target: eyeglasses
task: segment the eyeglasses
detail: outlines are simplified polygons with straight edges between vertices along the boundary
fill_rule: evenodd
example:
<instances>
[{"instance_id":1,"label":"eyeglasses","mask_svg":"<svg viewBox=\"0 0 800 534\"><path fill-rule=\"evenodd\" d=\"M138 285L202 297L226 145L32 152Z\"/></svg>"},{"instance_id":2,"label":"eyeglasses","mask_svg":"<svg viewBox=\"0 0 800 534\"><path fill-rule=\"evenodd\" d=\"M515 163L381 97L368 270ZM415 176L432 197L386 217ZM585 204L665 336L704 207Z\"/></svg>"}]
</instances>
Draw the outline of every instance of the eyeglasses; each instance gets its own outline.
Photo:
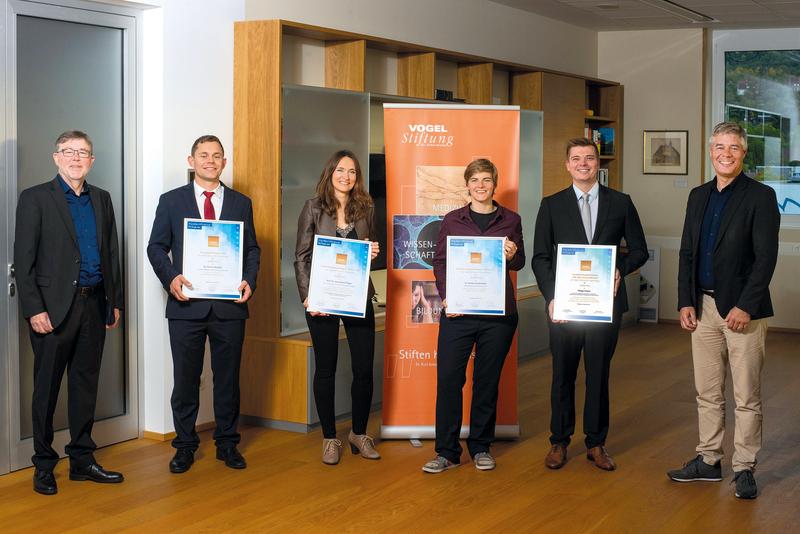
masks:
<instances>
[{"instance_id":1,"label":"eyeglasses","mask_svg":"<svg viewBox=\"0 0 800 534\"><path fill-rule=\"evenodd\" d=\"M81 149L77 150L69 148L65 148L57 151L56 152L67 158L73 158L77 154L79 158L84 159L88 158L92 156L91 152L85 149Z\"/></svg>"}]
</instances>

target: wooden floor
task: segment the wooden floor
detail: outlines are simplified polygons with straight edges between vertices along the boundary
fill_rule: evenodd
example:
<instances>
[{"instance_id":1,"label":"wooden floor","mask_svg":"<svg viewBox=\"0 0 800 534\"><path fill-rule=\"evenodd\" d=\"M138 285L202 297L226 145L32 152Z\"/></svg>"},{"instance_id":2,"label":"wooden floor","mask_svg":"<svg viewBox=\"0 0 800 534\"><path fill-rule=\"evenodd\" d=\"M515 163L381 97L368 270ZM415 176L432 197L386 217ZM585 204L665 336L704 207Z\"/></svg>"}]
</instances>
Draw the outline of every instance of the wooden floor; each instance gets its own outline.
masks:
<instances>
[{"instance_id":1,"label":"wooden floor","mask_svg":"<svg viewBox=\"0 0 800 534\"><path fill-rule=\"evenodd\" d=\"M5 532L228 532L312 532L335 531L382 532L726 532L798 532L800 518L800 334L769 333L763 387L765 405L764 444L756 477L762 493L754 502L734 499L729 457L723 463L724 482L681 484L670 482L664 472L694 457L697 427L688 336L675 325L641 325L624 330L612 368L612 419L608 447L620 467L613 473L602 472L585 461L580 434L570 449L570 461L561 471L549 471L542 465L548 444L550 358L544 357L523 363L519 371L521 440L496 444L497 470L479 473L470 463L438 475L422 474L420 467L434 455L431 441L416 450L406 441L380 442L381 461L370 461L346 454L340 466L330 467L320 463L321 433L305 435L257 428L244 428L242 449L250 466L244 471L232 471L215 459L210 432L204 432L198 460L188 474L172 475L166 467L173 451L169 444L139 439L100 450L96 455L103 466L124 471L126 482L111 486L67 480L67 461L57 466L58 496L42 497L31 490L31 468L0 477L0 528ZM373 413L369 431L378 434L379 416ZM726 438L726 451L732 452L732 431ZM339 437L345 438L349 425L342 424Z\"/></svg>"}]
</instances>

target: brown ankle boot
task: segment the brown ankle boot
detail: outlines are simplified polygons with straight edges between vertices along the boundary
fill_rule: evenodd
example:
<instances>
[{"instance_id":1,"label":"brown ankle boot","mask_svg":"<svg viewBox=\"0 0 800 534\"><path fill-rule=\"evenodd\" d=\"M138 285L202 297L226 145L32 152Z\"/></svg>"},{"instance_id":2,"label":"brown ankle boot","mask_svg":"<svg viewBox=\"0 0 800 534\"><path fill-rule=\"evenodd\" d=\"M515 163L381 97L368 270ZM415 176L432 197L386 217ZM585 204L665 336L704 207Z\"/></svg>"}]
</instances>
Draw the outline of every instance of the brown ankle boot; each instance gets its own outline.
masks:
<instances>
[{"instance_id":1,"label":"brown ankle boot","mask_svg":"<svg viewBox=\"0 0 800 534\"><path fill-rule=\"evenodd\" d=\"M330 465L335 465L339 463L342 450L342 444L340 440L333 438L335 439L323 439L323 450L322 459L323 463Z\"/></svg>"},{"instance_id":2,"label":"brown ankle boot","mask_svg":"<svg viewBox=\"0 0 800 534\"><path fill-rule=\"evenodd\" d=\"M381 457L375 448L374 443L372 438L365 434L357 435L351 429L348 439L350 444L351 450L353 454L360 454L363 458L370 459L380 459Z\"/></svg>"}]
</instances>

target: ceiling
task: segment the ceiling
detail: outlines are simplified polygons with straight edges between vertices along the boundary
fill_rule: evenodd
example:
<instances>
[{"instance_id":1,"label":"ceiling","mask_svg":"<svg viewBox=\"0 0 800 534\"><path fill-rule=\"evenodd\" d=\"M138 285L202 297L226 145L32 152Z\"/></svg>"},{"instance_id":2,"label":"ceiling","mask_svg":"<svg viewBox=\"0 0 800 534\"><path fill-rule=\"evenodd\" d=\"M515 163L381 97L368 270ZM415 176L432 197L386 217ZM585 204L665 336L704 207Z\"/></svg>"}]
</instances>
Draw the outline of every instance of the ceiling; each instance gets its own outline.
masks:
<instances>
[{"instance_id":1,"label":"ceiling","mask_svg":"<svg viewBox=\"0 0 800 534\"><path fill-rule=\"evenodd\" d=\"M703 27L726 29L745 28L771 28L800 26L800 1L776 0L491 0L492 2L531 12L575 25L602 31L688 28Z\"/></svg>"}]
</instances>

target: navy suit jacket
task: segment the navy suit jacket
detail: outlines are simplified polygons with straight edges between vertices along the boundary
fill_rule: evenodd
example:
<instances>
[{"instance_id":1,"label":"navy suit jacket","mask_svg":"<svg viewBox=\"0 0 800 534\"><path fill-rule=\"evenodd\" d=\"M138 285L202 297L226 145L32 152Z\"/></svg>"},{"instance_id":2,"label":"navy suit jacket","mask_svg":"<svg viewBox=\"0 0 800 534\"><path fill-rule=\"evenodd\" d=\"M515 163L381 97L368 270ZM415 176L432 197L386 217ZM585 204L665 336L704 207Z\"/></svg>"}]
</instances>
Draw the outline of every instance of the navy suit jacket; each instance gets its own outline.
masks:
<instances>
[{"instance_id":1,"label":"navy suit jacket","mask_svg":"<svg viewBox=\"0 0 800 534\"><path fill-rule=\"evenodd\" d=\"M535 227L532 266L539 288L545 298L546 306L554 298L558 244L588 244L573 186L569 187L542 200ZM622 280L614 302L615 319L628 310L626 287L624 277L639 268L647 261L648 253L645 237L637 211L629 196L601 185L599 189L597 221L591 245L619 245L624 237L628 249L627 254L617 253L616 267L620 270Z\"/></svg>"},{"instance_id":2,"label":"navy suit jacket","mask_svg":"<svg viewBox=\"0 0 800 534\"><path fill-rule=\"evenodd\" d=\"M155 217L147 250L148 257L154 271L168 294L166 313L167 319L201 319L207 316L211 310L221 319L245 319L249 317L247 303L239 304L228 300L191 299L187 302L178 301L169 292L170 282L183 271L183 224L185 218L201 218L194 195L194 185L190 183L161 195ZM222 209L219 220L240 221L244 223L243 249L243 269L242 280L247 281L252 291L255 292L257 275L260 263L260 248L257 242L253 222L252 202L248 197L225 186ZM171 251L172 259L168 256Z\"/></svg>"}]
</instances>

